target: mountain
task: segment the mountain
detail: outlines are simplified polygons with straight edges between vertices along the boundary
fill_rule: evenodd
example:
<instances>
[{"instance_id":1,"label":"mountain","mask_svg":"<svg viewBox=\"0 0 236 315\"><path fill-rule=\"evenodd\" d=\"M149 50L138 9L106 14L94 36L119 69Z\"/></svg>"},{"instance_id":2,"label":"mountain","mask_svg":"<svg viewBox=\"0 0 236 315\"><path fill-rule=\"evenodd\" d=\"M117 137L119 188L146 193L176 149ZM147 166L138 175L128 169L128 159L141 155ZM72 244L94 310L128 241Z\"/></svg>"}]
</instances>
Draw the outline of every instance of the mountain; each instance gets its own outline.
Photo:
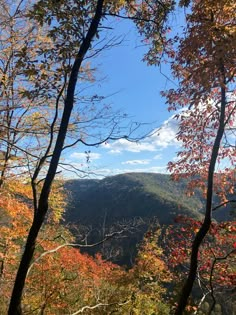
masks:
<instances>
[{"instance_id":1,"label":"mountain","mask_svg":"<svg viewBox=\"0 0 236 315\"><path fill-rule=\"evenodd\" d=\"M197 219L201 219L204 206L204 201L197 190L194 195L188 198L185 191L187 182L183 180L179 182L172 181L169 175L152 173L128 173L110 177L100 180L91 179L81 180L69 180L64 184L69 196L69 200L65 215L65 224L73 224L72 232L76 235L78 239L86 237L89 242L95 242L100 239L106 234L124 228L130 232L126 239L117 242L114 251L119 259L127 261L135 253L137 244L142 238L146 230L152 225L166 225L173 224L177 215L183 215ZM229 210L220 210L216 213L221 219L228 219ZM103 252L110 256L106 251L111 251L111 243L108 241L108 245L104 245L98 249Z\"/></svg>"},{"instance_id":2,"label":"mountain","mask_svg":"<svg viewBox=\"0 0 236 315\"><path fill-rule=\"evenodd\" d=\"M100 180L71 180L66 182L65 187L71 196L65 217L67 222L78 222L91 223L91 221L104 220L104 216L108 222L125 218L144 217L157 217L161 224L171 224L178 213L197 218L202 217L198 210L203 207L203 203L198 196L191 197L187 197L184 191L186 187L186 182L175 182L171 181L169 176L164 174L140 173L128 173L126 174L118 175Z\"/></svg>"}]
</instances>

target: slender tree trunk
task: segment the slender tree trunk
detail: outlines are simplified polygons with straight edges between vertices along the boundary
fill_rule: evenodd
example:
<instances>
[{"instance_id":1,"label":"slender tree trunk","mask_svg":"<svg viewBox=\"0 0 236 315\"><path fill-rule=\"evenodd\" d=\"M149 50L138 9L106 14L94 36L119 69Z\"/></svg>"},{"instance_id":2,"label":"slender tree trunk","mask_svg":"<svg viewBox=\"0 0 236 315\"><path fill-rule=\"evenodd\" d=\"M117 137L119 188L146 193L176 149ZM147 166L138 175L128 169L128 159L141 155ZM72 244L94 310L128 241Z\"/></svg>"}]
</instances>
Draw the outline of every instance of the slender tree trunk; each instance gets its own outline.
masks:
<instances>
[{"instance_id":1,"label":"slender tree trunk","mask_svg":"<svg viewBox=\"0 0 236 315\"><path fill-rule=\"evenodd\" d=\"M212 217L212 206L213 184L213 180L216 161L217 159L221 141L224 133L225 121L226 95L225 84L225 80L223 80L223 86L221 89L221 109L219 121L219 126L212 150L209 168L208 170L207 191L206 205L205 216L204 221L200 229L197 233L192 245L192 249L190 263L190 267L188 277L182 289L176 310L174 315L182 315L186 306L193 287L194 282L196 278L197 271L198 265L198 258L199 248L204 238L210 229ZM224 68L222 64L222 75L224 78Z\"/></svg>"},{"instance_id":2,"label":"slender tree trunk","mask_svg":"<svg viewBox=\"0 0 236 315\"><path fill-rule=\"evenodd\" d=\"M72 68L68 85L67 94L64 106L64 109L59 131L54 150L47 174L41 192L36 213L31 227L28 236L25 247L16 277L10 303L8 311L8 315L22 315L22 310L21 303L27 272L34 253L37 237L48 210L48 200L52 183L54 179L67 132L67 130L74 102L74 96L77 79L80 68L86 54L90 47L92 41L97 32L99 24L101 20L104 0L98 0L95 14L92 20L86 36L81 45Z\"/></svg>"},{"instance_id":3,"label":"slender tree trunk","mask_svg":"<svg viewBox=\"0 0 236 315\"><path fill-rule=\"evenodd\" d=\"M4 183L5 175L7 169L9 157L9 150L7 147L7 150L3 164L0 177L0 189L2 188Z\"/></svg>"}]
</instances>

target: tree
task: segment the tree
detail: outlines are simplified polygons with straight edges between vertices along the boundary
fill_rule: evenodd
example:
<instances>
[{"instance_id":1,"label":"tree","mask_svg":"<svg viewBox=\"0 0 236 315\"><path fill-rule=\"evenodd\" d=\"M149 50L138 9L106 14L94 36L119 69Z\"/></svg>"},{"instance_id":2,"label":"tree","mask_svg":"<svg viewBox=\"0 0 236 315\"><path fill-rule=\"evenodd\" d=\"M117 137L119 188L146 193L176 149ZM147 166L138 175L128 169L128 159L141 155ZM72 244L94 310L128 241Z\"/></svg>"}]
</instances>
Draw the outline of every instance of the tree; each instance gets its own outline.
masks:
<instances>
[{"instance_id":1,"label":"tree","mask_svg":"<svg viewBox=\"0 0 236 315\"><path fill-rule=\"evenodd\" d=\"M22 70L25 81L24 95L30 99L41 101L41 104L46 104L46 110L53 108L52 113L45 122L47 140L40 140L39 147L44 149L37 155L31 154L22 150L26 154L31 181L33 196L34 215L16 277L12 294L8 313L12 315L17 314L22 314L21 301L27 272L34 253L37 237L48 212L48 206L51 187L56 174L62 152L67 148L79 143L91 146L100 144L109 139L126 138L130 135L123 134L115 118L108 115L108 124L111 128L107 135L101 134L96 135L97 140L91 143L86 138L87 134L80 127L81 111L76 116L77 120L71 125L71 118L73 114L74 105L77 101L76 88L78 77L85 72L82 63L88 58L95 55L106 46L102 41L98 42L97 49L93 43L101 32L101 23L106 15L113 15L125 8L130 14L129 18L135 20L144 33L153 34L153 29L157 30L157 34L161 34L166 17L172 8L172 2L168 1L161 3L153 1L151 5L146 1L141 4L134 1L111 2L102 0L92 1L74 1L58 2L41 0L33 6L31 13L27 12L27 17L31 16L36 25L36 29L41 29L45 34L36 50L32 52L24 45L17 54L18 58L17 65ZM44 115L33 112L39 122L44 121ZM151 12L155 13L153 20L149 20ZM161 37L157 36L154 42L156 44ZM34 143L38 141L37 136ZM50 107L53 102L54 106ZM148 27L149 23L152 27Z\"/></svg>"},{"instance_id":2,"label":"tree","mask_svg":"<svg viewBox=\"0 0 236 315\"><path fill-rule=\"evenodd\" d=\"M134 312L138 314L152 314L154 310L160 314L169 314L168 304L165 300L166 290L165 286L170 280L170 275L164 262L162 252L157 243L160 232L148 232L139 248L139 252L136 262L130 270L126 270L110 262L103 260L100 254L93 257L81 253L78 247L87 246L75 243L73 238L64 226L58 223L57 216L53 217L52 213L57 213L58 204L56 208L51 209L51 218L44 225L39 233L35 254L27 273L26 283L27 287L23 295L22 306L23 313L61 313L68 312L72 313L101 314L115 312L119 314ZM30 208L32 201L32 193L29 184L8 180L2 189L2 196L0 204L5 224L0 227L1 242L0 247L0 261L1 265L0 284L2 294L1 299L1 312L6 313L7 306L11 291L11 286L20 256L21 249L27 234L33 215ZM57 192L57 197L62 196L57 191L53 190L54 195ZM55 204L51 202L51 207Z\"/></svg>"},{"instance_id":3,"label":"tree","mask_svg":"<svg viewBox=\"0 0 236 315\"><path fill-rule=\"evenodd\" d=\"M15 282L12 295L8 313L12 315L22 313L21 306L21 300L27 271L35 249L35 243L39 231L43 222L48 209L48 199L50 192L52 183L54 179L59 161L60 157L62 151L71 113L73 106L75 89L79 70L82 62L87 52L96 33L102 16L103 0L97 2L95 14L93 17L85 38L79 50L72 67L68 85L63 114L56 143L55 145L47 174L43 184L38 203L36 207L33 221L26 243L24 252L20 263ZM32 182L36 179L37 171L32 180Z\"/></svg>"},{"instance_id":4,"label":"tree","mask_svg":"<svg viewBox=\"0 0 236 315\"><path fill-rule=\"evenodd\" d=\"M137 257L134 265L130 272L132 276L130 282L133 287L130 309L134 314L144 314L148 315L155 314L170 314L170 307L167 294L166 293L166 288L173 278L167 266L164 261L164 257L162 249L158 245L160 234L160 229L155 228L147 232L139 249Z\"/></svg>"},{"instance_id":5,"label":"tree","mask_svg":"<svg viewBox=\"0 0 236 315\"><path fill-rule=\"evenodd\" d=\"M29 129L24 128L24 134L22 130L25 121L24 117L29 109L29 102L22 93L22 86L20 81L21 75L21 71L16 64L17 58L16 54L18 50L21 50L24 40L24 38L33 37L32 25L23 22L23 21L20 11L27 6L27 3L20 2L13 8L13 1L1 1L2 13L0 17L1 32L0 37L1 53L0 58L1 62L0 71L1 101L1 113L0 117L1 135L1 157L0 164L1 162L0 187L3 183L10 163L14 164L14 159L20 159L19 151L17 153L17 143L24 138L25 134ZM19 20L21 20L21 25L19 25ZM12 169L15 165L11 165Z\"/></svg>"},{"instance_id":6,"label":"tree","mask_svg":"<svg viewBox=\"0 0 236 315\"><path fill-rule=\"evenodd\" d=\"M221 301L228 299L227 306L231 315L232 311L232 303L229 302L233 297L233 289L235 285L235 257L236 251L235 247L236 235L236 231L235 222L230 221L219 223L213 222L208 234L205 238L199 251L198 260L197 280L194 286L194 292L191 303L189 302L188 309L197 312L206 299L209 302L213 300L211 308L213 310L215 306L216 302L221 305L224 310L225 306ZM177 294L181 286L181 282L185 279L189 269L189 256L191 245L196 233L200 228L202 223L193 219L182 216L177 216L176 221L177 225L168 227L165 232L165 252L166 262L173 273L176 286L175 291Z\"/></svg>"},{"instance_id":7,"label":"tree","mask_svg":"<svg viewBox=\"0 0 236 315\"><path fill-rule=\"evenodd\" d=\"M191 11L187 16L187 25L182 38L175 37L173 41L178 47L177 52L172 52L173 59L172 68L174 77L179 80L179 88L170 90L164 94L167 98L170 110L180 109L176 116L179 121L179 131L177 139L182 142L183 150L178 153L179 160L174 163L169 163L169 169L175 178L192 176L193 180L190 185L201 187L206 191L206 204L204 221L196 234L192 244L190 268L187 280L182 290L175 315L182 314L185 308L195 280L198 268L198 257L199 249L212 224L211 216L213 207L212 203L213 189L220 190L220 194L225 196L228 189L234 187L234 179L235 145L229 142L234 133L235 107L235 69L236 33L234 13L236 6L234 1L192 1ZM220 170L216 173L215 172L217 164ZM224 181L220 173L224 173ZM217 185L221 180L221 184L218 188Z\"/></svg>"},{"instance_id":8,"label":"tree","mask_svg":"<svg viewBox=\"0 0 236 315\"><path fill-rule=\"evenodd\" d=\"M0 285L2 294L1 299L1 311L4 315L7 311L7 306L11 295L12 285L15 275L17 266L19 262L22 251L22 247L26 239L28 229L29 230L33 215L32 208L33 199L30 184L24 184L15 180L10 181L9 179L1 190L1 200L0 204L1 212L1 219L0 234L1 238L0 247ZM54 185L52 192L59 202L54 209L55 203L50 198L49 202L50 212L50 217L40 236L40 241L37 247L37 255L40 247L40 243L46 242L46 239L55 238L56 240L61 233L65 238L68 233L62 227L58 225L58 220L64 205L60 200L63 196L62 192ZM62 209L58 209L61 205ZM48 243L54 243L52 241Z\"/></svg>"},{"instance_id":9,"label":"tree","mask_svg":"<svg viewBox=\"0 0 236 315\"><path fill-rule=\"evenodd\" d=\"M12 281L14 281L15 267L19 262L19 257L21 249L24 239L26 235L26 231L30 224L31 218L31 212L28 206L20 201L13 197L10 190L1 190L1 199L0 203L1 213L1 219L0 234L1 238L0 249L0 285L2 294L1 299L1 311L3 314L7 311L6 307L10 297L12 288L11 287ZM18 187L15 187L16 192Z\"/></svg>"},{"instance_id":10,"label":"tree","mask_svg":"<svg viewBox=\"0 0 236 315\"><path fill-rule=\"evenodd\" d=\"M98 254L94 259L85 254L81 254L78 248L81 244L75 244L73 238L63 225L58 222L58 203L54 209L54 202L50 203L51 217L40 231L34 257L27 274L26 282L27 284L27 289L24 293L22 305L23 312L49 312L53 313L62 312L65 307L68 312L74 312L86 305L95 304L98 298L107 303L112 301L118 303L125 289L119 287L118 279L124 276L124 272L120 267L105 261ZM0 244L0 285L2 294L1 297L1 313L6 314L8 302L11 295L11 287L20 257L21 252L32 218L32 212L30 208L32 201L32 193L29 184L13 181L8 180L2 189L0 205L2 214L0 230L1 241ZM57 194L57 200L64 195L54 189L52 191L53 195ZM119 289L120 294L117 293Z\"/></svg>"}]
</instances>

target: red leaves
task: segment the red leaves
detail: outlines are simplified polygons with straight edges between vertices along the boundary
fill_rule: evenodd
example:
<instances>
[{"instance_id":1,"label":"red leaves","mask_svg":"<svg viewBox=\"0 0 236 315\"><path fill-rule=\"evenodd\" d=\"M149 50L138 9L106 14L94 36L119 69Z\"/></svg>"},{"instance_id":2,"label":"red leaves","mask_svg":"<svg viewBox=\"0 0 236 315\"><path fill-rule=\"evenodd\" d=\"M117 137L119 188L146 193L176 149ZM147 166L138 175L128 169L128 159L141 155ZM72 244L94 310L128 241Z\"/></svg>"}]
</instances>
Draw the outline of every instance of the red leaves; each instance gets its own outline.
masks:
<instances>
[{"instance_id":1,"label":"red leaves","mask_svg":"<svg viewBox=\"0 0 236 315\"><path fill-rule=\"evenodd\" d=\"M201 247L199 255L199 276L209 281L213 267L213 279L212 281L214 286L227 287L235 284L236 275L234 269L236 250L236 222L230 221L231 222L212 223L209 233ZM171 268L175 268L182 265L188 266L192 239L194 235L198 230L201 224L201 222L181 216L178 216L175 221L179 226L174 226L169 229L166 237L167 241L167 246L166 250L168 253L168 263ZM177 276L179 278L179 270Z\"/></svg>"},{"instance_id":2,"label":"red leaves","mask_svg":"<svg viewBox=\"0 0 236 315\"><path fill-rule=\"evenodd\" d=\"M175 53L172 61L172 71L173 75L179 82L179 88L162 92L162 96L166 97L169 111L178 111L174 118L178 120L179 126L179 131L176 137L182 145L182 149L178 152L178 160L168 164L168 169L176 178L197 176L203 180L206 178L211 155L213 142L216 136L216 131L219 125L219 106L221 99L222 86L226 91L227 96L226 103L225 128L226 132L220 147L216 168L222 172L232 165L232 171L235 165L236 154L233 131L235 130L234 125L236 113L235 109L236 99L234 94L236 73L231 71L235 68L236 37L234 16L235 8L235 1L230 1L202 2L200 1L194 2L191 14L187 16L187 27L182 37L175 36L173 50L175 49ZM221 183L220 188L225 196L228 191L232 194L232 189ZM222 85L222 66L219 65L223 63L225 80L226 84ZM231 186L234 185L235 177L232 177ZM215 183L215 190L219 187L219 183Z\"/></svg>"}]
</instances>

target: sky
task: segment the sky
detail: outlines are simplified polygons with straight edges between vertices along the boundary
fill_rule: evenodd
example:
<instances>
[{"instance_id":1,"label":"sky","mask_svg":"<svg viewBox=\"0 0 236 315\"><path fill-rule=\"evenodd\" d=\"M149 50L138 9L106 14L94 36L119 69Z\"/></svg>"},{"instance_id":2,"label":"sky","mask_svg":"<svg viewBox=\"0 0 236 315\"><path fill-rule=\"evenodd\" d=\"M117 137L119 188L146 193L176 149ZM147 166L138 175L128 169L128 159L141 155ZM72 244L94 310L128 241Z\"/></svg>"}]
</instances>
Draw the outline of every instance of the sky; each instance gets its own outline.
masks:
<instances>
[{"instance_id":1,"label":"sky","mask_svg":"<svg viewBox=\"0 0 236 315\"><path fill-rule=\"evenodd\" d=\"M173 118L173 113L168 113L165 101L160 95L160 91L173 87L169 66L163 63L161 67L149 66L142 60L143 56L147 49L141 42L134 25L127 21L115 20L111 26L116 30L115 36L126 36L120 45L105 51L95 59L96 73L97 80L91 85L90 89L95 93L107 96L104 101L109 104L114 112L120 110L125 113L130 120L146 124L138 130L140 136L151 130L156 131L152 135L137 142L130 142L124 139L113 141L109 141L98 147L84 147L80 145L75 148L68 151L64 154L64 158L67 163L71 163L75 166L82 170L91 172L89 177L96 177L100 178L128 172L146 172L167 173L166 167L168 162L174 159L179 148L179 144L175 137L178 129L177 123ZM72 173L67 173L67 177L77 177ZM90 151L89 156L89 162L87 162L87 155L85 151Z\"/></svg>"}]
</instances>

